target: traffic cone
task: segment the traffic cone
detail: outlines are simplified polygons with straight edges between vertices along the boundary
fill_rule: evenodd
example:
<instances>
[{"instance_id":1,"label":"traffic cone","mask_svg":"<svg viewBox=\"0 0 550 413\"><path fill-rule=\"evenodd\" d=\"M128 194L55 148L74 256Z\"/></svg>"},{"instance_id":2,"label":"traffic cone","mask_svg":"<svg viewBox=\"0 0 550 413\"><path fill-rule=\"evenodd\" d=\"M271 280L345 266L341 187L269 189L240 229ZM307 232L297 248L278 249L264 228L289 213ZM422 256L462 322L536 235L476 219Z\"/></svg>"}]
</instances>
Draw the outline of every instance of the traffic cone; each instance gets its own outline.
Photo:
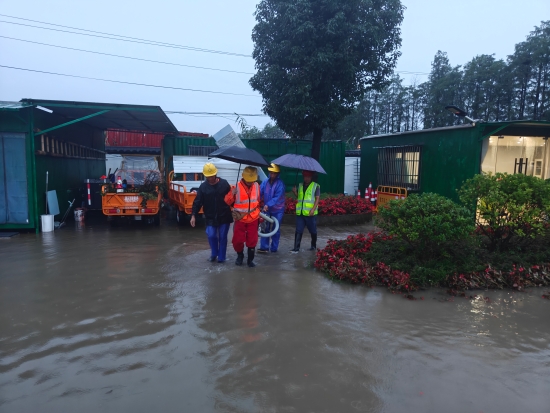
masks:
<instances>
[{"instance_id":1,"label":"traffic cone","mask_svg":"<svg viewBox=\"0 0 550 413\"><path fill-rule=\"evenodd\" d=\"M360 199L361 197L360 189L357 189L357 198Z\"/></svg>"},{"instance_id":2,"label":"traffic cone","mask_svg":"<svg viewBox=\"0 0 550 413\"><path fill-rule=\"evenodd\" d=\"M369 183L369 185L367 189L365 191L365 199L369 201L372 194L372 183Z\"/></svg>"}]
</instances>

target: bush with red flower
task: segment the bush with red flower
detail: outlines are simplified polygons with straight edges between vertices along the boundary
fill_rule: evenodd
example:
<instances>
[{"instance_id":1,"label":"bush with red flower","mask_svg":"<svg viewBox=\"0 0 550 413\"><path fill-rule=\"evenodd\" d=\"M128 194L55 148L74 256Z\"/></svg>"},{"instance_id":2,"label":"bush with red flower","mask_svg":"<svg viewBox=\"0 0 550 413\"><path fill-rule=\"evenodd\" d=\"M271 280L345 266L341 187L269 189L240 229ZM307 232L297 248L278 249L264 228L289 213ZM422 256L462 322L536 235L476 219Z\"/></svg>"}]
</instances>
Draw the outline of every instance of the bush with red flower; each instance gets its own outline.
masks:
<instances>
[{"instance_id":1,"label":"bush with red flower","mask_svg":"<svg viewBox=\"0 0 550 413\"><path fill-rule=\"evenodd\" d=\"M356 284L364 284L370 286L379 285L388 287L393 292L409 293L418 289L418 285L413 282L409 274L403 271L393 270L383 262L368 263L365 256L374 242L384 242L390 238L378 232L376 233L350 235L344 240L329 240L325 248L318 250L314 267L319 270L325 272L331 278L342 281L347 281Z\"/></svg>"},{"instance_id":2,"label":"bush with red flower","mask_svg":"<svg viewBox=\"0 0 550 413\"><path fill-rule=\"evenodd\" d=\"M326 195L321 198L318 205L319 215L324 215L328 216L354 214L362 214L370 212L373 210L372 204L368 201L362 198L357 198L352 196L340 195ZM286 197L285 214L296 214L296 205L297 201L295 197L290 197Z\"/></svg>"},{"instance_id":3,"label":"bush with red flower","mask_svg":"<svg viewBox=\"0 0 550 413\"><path fill-rule=\"evenodd\" d=\"M326 247L317 251L314 267L328 275L331 279L370 286L386 286L390 291L400 293L410 299L414 299L411 293L418 290L423 284L423 279L413 276L407 271L395 269L385 263L371 260L370 253L374 245L378 247L396 241L392 237L376 231L375 233L351 235L343 240L329 240ZM484 270L448 274L443 280L434 285L447 288L449 294L467 297L467 291L479 289L501 289L508 288L521 291L531 287L541 287L550 285L550 262L543 265L534 265L527 267L513 265L511 271L498 270L488 265ZM550 294L542 294L543 298L550 299Z\"/></svg>"}]
</instances>

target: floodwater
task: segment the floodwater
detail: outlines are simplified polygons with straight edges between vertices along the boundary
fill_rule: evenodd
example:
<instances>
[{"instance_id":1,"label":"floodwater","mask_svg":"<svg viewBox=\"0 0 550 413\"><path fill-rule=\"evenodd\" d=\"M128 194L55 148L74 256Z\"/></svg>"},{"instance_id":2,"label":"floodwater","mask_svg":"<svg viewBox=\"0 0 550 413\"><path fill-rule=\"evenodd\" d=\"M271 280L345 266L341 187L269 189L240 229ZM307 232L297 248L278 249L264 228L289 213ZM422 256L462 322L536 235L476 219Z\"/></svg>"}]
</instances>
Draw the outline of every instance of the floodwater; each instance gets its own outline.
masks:
<instances>
[{"instance_id":1,"label":"floodwater","mask_svg":"<svg viewBox=\"0 0 550 413\"><path fill-rule=\"evenodd\" d=\"M229 261L223 264L208 264L209 249L203 228L178 227L174 221L164 219L160 227L135 225L111 228L101 219L69 224L53 233L19 235L0 242L0 412L357 412L549 412L550 408L550 301L540 298L545 289L521 293L487 291L476 299L450 298L439 290L418 293L414 302L380 289L336 283L311 269L315 253L288 254L294 229L285 225L280 253L257 256L257 268L237 267L232 262L236 256L229 245ZM331 237L342 237L368 227L320 228L320 247Z\"/></svg>"}]
</instances>

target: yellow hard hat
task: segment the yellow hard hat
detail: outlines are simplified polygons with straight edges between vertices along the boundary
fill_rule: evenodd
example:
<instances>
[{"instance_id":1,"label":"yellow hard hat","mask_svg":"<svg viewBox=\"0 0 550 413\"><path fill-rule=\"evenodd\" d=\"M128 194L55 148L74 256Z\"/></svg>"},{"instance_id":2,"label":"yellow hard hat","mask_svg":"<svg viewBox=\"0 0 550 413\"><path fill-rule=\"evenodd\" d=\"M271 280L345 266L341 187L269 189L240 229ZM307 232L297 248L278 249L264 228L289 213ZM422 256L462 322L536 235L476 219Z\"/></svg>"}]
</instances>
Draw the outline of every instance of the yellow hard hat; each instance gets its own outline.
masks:
<instances>
[{"instance_id":1,"label":"yellow hard hat","mask_svg":"<svg viewBox=\"0 0 550 413\"><path fill-rule=\"evenodd\" d=\"M271 163L270 167L266 168L268 169L268 171L276 173L280 173L280 169L279 166L273 163Z\"/></svg>"},{"instance_id":2,"label":"yellow hard hat","mask_svg":"<svg viewBox=\"0 0 550 413\"><path fill-rule=\"evenodd\" d=\"M258 177L257 169L255 167L247 166L243 171L242 175L243 179L247 182L253 182L257 181Z\"/></svg>"},{"instance_id":3,"label":"yellow hard hat","mask_svg":"<svg viewBox=\"0 0 550 413\"><path fill-rule=\"evenodd\" d=\"M203 167L203 174L205 177L209 177L214 176L218 173L217 169L213 163L206 163Z\"/></svg>"}]
</instances>

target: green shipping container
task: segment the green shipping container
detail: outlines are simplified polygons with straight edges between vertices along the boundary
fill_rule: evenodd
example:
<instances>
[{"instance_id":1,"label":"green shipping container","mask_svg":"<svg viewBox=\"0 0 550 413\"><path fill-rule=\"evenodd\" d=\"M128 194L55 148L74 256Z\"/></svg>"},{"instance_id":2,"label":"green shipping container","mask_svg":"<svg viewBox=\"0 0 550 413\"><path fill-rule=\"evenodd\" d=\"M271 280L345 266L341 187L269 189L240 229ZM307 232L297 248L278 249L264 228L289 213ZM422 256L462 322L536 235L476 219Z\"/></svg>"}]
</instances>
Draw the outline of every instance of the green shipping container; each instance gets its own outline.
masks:
<instances>
[{"instance_id":1,"label":"green shipping container","mask_svg":"<svg viewBox=\"0 0 550 413\"><path fill-rule=\"evenodd\" d=\"M406 132L384 135L368 136L361 139L361 156L360 187L363 191L372 182L373 188L379 185L404 187L413 193L431 192L439 194L458 202L457 191L465 181L482 172L491 172L524 173L545 178L550 164L550 149L546 147L547 138L550 134L550 122L520 121L507 122L479 123ZM522 169L515 165L521 158L530 164ZM540 175L536 174L535 162L540 162ZM524 143L523 138L529 138L534 143L528 144Z\"/></svg>"}]
</instances>

